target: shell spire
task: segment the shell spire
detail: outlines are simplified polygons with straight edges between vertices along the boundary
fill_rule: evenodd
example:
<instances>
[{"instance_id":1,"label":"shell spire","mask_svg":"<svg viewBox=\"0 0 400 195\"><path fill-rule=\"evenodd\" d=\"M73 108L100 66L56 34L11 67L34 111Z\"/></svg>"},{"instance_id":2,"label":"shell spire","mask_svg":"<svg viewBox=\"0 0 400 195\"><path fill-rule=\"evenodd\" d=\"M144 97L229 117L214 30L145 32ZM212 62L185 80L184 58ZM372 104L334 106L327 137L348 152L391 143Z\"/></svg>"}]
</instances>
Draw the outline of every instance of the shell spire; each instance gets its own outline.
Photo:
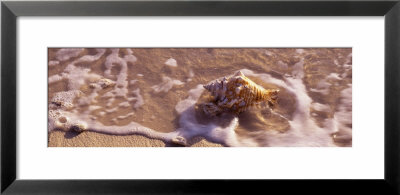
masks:
<instances>
[{"instance_id":1,"label":"shell spire","mask_svg":"<svg viewBox=\"0 0 400 195\"><path fill-rule=\"evenodd\" d=\"M221 112L226 111L231 111L239 113L245 110L249 107L255 104L262 102L267 102L270 107L274 106L277 102L277 100L279 89L265 89L248 78L240 71L238 71L231 76L220 79L213 81L208 84L203 86L206 89L210 92L213 98L213 101L208 103L203 106L203 111L208 114L215 115Z\"/></svg>"},{"instance_id":2,"label":"shell spire","mask_svg":"<svg viewBox=\"0 0 400 195\"><path fill-rule=\"evenodd\" d=\"M238 76L245 77L245 76L240 70L238 71L234 74L234 76Z\"/></svg>"}]
</instances>

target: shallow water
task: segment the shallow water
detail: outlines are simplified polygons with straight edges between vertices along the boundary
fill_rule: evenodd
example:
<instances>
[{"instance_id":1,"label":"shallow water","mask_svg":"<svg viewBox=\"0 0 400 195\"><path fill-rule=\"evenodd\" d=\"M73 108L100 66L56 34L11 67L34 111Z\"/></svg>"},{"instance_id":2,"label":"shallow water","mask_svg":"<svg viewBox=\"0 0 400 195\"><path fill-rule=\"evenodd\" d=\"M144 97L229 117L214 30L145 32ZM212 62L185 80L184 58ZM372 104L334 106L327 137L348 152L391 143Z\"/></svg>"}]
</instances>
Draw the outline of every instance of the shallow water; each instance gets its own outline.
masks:
<instances>
[{"instance_id":1,"label":"shallow water","mask_svg":"<svg viewBox=\"0 0 400 195\"><path fill-rule=\"evenodd\" d=\"M231 48L117 48L110 49L94 48L49 48L49 132L55 130L74 131L92 131L116 135L138 134L168 142L190 145L190 140L199 136L203 137L209 141L229 146L352 146L352 48L245 48L241 49ZM280 89L277 105L272 109L267 106L254 106L239 114L223 113L216 116L208 116L197 107L209 97L209 92L203 88L203 85L222 77L234 74L239 70L247 77L267 89Z\"/></svg>"}]
</instances>

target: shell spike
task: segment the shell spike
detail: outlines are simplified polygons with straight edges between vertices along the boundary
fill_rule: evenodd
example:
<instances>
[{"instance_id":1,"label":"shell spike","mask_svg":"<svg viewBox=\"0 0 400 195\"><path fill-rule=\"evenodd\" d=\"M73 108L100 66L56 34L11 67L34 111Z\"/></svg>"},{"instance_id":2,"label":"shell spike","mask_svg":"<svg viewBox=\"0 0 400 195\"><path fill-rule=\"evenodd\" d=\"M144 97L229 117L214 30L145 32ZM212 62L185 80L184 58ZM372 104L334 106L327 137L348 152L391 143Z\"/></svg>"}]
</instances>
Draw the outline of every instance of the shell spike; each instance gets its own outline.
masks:
<instances>
[{"instance_id":1,"label":"shell spike","mask_svg":"<svg viewBox=\"0 0 400 195\"><path fill-rule=\"evenodd\" d=\"M244 77L245 76L240 70L238 71L233 75L236 76L243 76Z\"/></svg>"},{"instance_id":2,"label":"shell spike","mask_svg":"<svg viewBox=\"0 0 400 195\"><path fill-rule=\"evenodd\" d=\"M203 85L203 87L207 90L211 90L211 88L210 84L206 84L208 85Z\"/></svg>"}]
</instances>

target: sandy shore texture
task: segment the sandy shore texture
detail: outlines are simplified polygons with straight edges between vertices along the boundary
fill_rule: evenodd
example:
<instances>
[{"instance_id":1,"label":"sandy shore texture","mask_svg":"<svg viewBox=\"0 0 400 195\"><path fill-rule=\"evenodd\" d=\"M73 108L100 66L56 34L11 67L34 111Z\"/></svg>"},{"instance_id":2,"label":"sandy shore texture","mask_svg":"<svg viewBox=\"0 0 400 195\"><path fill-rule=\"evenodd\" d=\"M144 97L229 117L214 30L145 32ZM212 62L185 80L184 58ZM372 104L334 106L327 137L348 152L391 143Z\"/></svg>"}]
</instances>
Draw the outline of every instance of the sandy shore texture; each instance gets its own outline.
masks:
<instances>
[{"instance_id":1,"label":"sandy shore texture","mask_svg":"<svg viewBox=\"0 0 400 195\"><path fill-rule=\"evenodd\" d=\"M105 134L93 132L88 132L78 133L72 132L54 131L49 134L49 141L48 146L51 147L167 147L181 147L181 145L170 143L166 143L160 140L156 139L152 139L139 135L126 135L122 136ZM193 147L224 147L220 144L210 142L200 137L196 137L188 143L188 146Z\"/></svg>"}]
</instances>

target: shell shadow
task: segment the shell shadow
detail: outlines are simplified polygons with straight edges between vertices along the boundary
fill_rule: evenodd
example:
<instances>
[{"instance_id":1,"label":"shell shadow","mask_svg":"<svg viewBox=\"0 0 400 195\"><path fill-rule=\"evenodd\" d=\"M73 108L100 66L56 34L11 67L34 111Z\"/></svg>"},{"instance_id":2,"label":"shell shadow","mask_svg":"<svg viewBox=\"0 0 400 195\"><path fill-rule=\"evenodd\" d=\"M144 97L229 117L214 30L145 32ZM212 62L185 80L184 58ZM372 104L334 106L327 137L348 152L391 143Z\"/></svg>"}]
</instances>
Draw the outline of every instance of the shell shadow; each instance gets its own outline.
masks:
<instances>
[{"instance_id":1,"label":"shell shadow","mask_svg":"<svg viewBox=\"0 0 400 195\"><path fill-rule=\"evenodd\" d=\"M246 111L239 114L239 125L244 129L245 129L250 132L253 132L269 130L275 130L280 132L284 132L288 130L290 127L290 125L287 119L269 109L257 108L259 109L250 109Z\"/></svg>"},{"instance_id":2,"label":"shell shadow","mask_svg":"<svg viewBox=\"0 0 400 195\"><path fill-rule=\"evenodd\" d=\"M79 135L81 133L79 132L71 131L67 131L66 133L65 131L64 138L69 139L71 139Z\"/></svg>"}]
</instances>

